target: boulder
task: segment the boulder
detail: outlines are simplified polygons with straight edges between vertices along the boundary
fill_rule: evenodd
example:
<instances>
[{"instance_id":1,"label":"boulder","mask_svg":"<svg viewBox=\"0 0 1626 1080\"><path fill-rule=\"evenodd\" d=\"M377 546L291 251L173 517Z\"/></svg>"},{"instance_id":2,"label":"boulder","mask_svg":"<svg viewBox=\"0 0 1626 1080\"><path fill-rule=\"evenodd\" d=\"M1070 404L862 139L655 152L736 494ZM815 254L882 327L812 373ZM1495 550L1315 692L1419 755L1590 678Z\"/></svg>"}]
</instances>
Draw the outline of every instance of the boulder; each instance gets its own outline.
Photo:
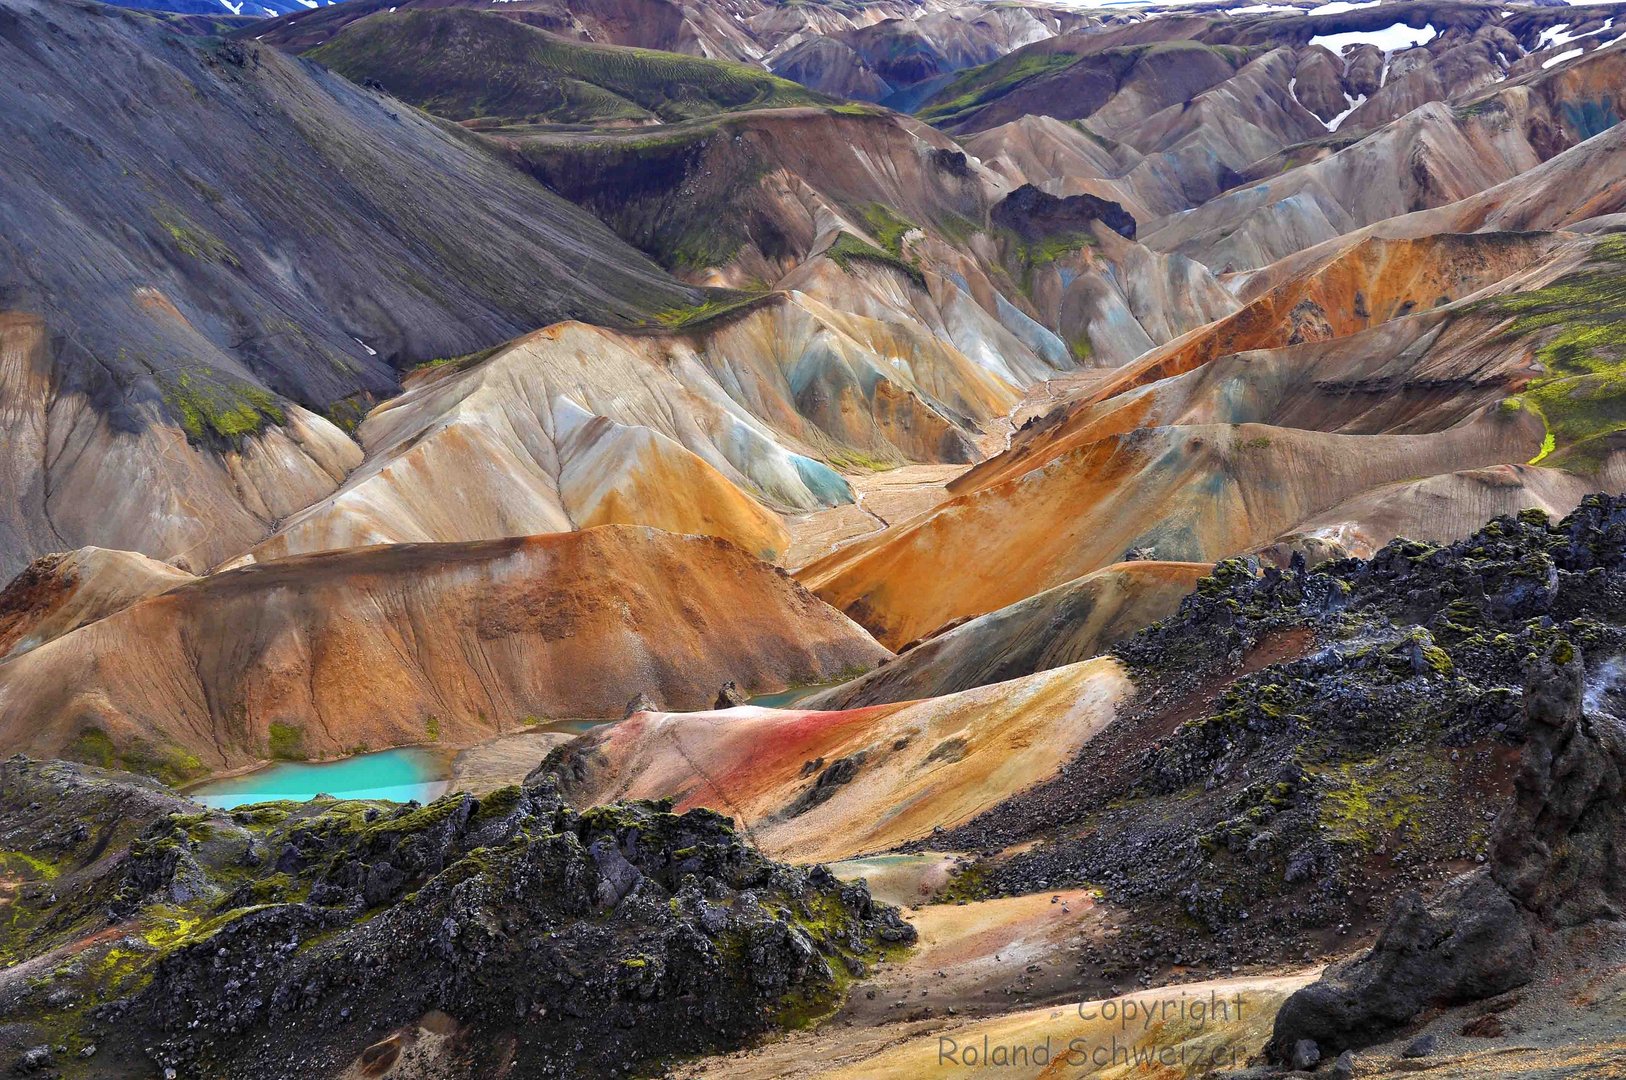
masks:
<instances>
[{"instance_id":1,"label":"boulder","mask_svg":"<svg viewBox=\"0 0 1626 1080\"><path fill-rule=\"evenodd\" d=\"M1512 804L1497 819L1488 864L1453 881L1430 903L1414 892L1401 899L1371 951L1328 970L1322 979L1290 997L1278 1015L1268 1054L1279 1063L1296 1062L1298 1048L1307 1038L1334 1052L1386 1040L1425 1009L1485 999L1530 981L1543 937L1594 919L1621 919L1626 886L1626 813L1620 801L1626 742L1614 717L1586 715L1584 667L1578 650L1561 636L1528 669L1524 701L1528 734ZM1405 1051L1410 1057L1434 1052L1420 1039Z\"/></svg>"},{"instance_id":2,"label":"boulder","mask_svg":"<svg viewBox=\"0 0 1626 1080\"><path fill-rule=\"evenodd\" d=\"M644 712L659 711L661 707L648 692L640 692L628 701L624 712L623 719L629 718L637 713Z\"/></svg>"}]
</instances>

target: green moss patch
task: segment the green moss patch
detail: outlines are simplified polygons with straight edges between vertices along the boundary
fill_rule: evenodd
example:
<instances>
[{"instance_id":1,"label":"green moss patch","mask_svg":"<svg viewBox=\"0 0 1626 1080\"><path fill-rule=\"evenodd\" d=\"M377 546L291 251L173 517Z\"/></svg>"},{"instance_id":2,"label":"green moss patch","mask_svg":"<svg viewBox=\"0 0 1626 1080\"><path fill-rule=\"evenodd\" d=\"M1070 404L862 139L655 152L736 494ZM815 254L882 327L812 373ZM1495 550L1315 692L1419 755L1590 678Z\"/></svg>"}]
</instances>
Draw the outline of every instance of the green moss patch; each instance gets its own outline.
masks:
<instances>
[{"instance_id":1,"label":"green moss patch","mask_svg":"<svg viewBox=\"0 0 1626 1080\"><path fill-rule=\"evenodd\" d=\"M752 310L766 297L760 294L713 293L697 304L660 311L655 317L657 323L666 328L676 330L693 328L732 316L742 315Z\"/></svg>"},{"instance_id":2,"label":"green moss patch","mask_svg":"<svg viewBox=\"0 0 1626 1080\"><path fill-rule=\"evenodd\" d=\"M268 749L270 757L280 760L305 760L309 757L304 744L304 732L300 725L274 721L268 726Z\"/></svg>"},{"instance_id":3,"label":"green moss patch","mask_svg":"<svg viewBox=\"0 0 1626 1080\"><path fill-rule=\"evenodd\" d=\"M1419 826L1418 814L1429 811L1429 797L1420 789L1423 779L1414 761L1405 769L1378 760L1356 764L1346 763L1320 773L1320 822L1325 833L1333 840L1352 845L1366 851L1374 851Z\"/></svg>"},{"instance_id":4,"label":"green moss patch","mask_svg":"<svg viewBox=\"0 0 1626 1080\"><path fill-rule=\"evenodd\" d=\"M87 727L80 732L63 752L66 759L105 768L119 768L148 775L169 784L181 784L198 777L207 771L199 758L184 748L138 743L122 748L101 728Z\"/></svg>"},{"instance_id":5,"label":"green moss patch","mask_svg":"<svg viewBox=\"0 0 1626 1080\"><path fill-rule=\"evenodd\" d=\"M286 414L275 396L268 391L248 383L227 381L219 375L203 368L181 370L159 379L163 400L176 416L189 439L194 442L216 440L237 443L246 437L260 433L269 425L286 424Z\"/></svg>"},{"instance_id":6,"label":"green moss patch","mask_svg":"<svg viewBox=\"0 0 1626 1080\"><path fill-rule=\"evenodd\" d=\"M827 249L824 254L845 272L854 273L854 262L866 262L882 266L902 273L918 286L925 287L924 276L919 268L897 255L882 249L844 230Z\"/></svg>"},{"instance_id":7,"label":"green moss patch","mask_svg":"<svg viewBox=\"0 0 1626 1080\"><path fill-rule=\"evenodd\" d=\"M933 123L951 123L1025 83L1062 71L1078 62L1082 58L1068 53L1027 51L1023 50L981 67L969 69L962 73L917 113L923 119Z\"/></svg>"},{"instance_id":8,"label":"green moss patch","mask_svg":"<svg viewBox=\"0 0 1626 1080\"><path fill-rule=\"evenodd\" d=\"M176 207L164 204L153 211L154 217L163 229L174 249L189 259L240 266L238 258L223 241L192 221Z\"/></svg>"}]
</instances>

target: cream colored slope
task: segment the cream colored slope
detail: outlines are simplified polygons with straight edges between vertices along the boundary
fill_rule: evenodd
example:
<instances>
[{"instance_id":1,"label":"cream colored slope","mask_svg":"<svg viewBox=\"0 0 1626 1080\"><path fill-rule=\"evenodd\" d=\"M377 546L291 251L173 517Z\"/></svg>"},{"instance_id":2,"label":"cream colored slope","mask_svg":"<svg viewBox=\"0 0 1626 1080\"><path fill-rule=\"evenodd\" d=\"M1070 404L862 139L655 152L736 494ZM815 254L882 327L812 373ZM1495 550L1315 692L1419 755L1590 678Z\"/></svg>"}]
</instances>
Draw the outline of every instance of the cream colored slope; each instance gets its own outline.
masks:
<instances>
[{"instance_id":1,"label":"cream colored slope","mask_svg":"<svg viewBox=\"0 0 1626 1080\"><path fill-rule=\"evenodd\" d=\"M320 757L410 743L470 744L531 718L617 716L638 693L677 709L707 706L728 679L750 692L773 690L871 666L886 654L858 628L779 572L722 541L619 526L549 536L462 544L396 545L296 557L217 574L148 599L0 664L0 752L78 757L107 744L128 765L184 772L238 767L267 757L273 741Z\"/></svg>"},{"instance_id":2,"label":"cream colored slope","mask_svg":"<svg viewBox=\"0 0 1626 1080\"><path fill-rule=\"evenodd\" d=\"M1112 718L1118 705L1132 695L1132 683L1115 659L1100 658L939 699L840 712L781 711L747 707L708 713L642 713L588 733L566 747L558 766L572 802L585 806L627 798L675 797L681 807L708 806L739 819L756 845L777 857L820 862L886 849L929 835L934 827L952 828L1049 776Z\"/></svg>"},{"instance_id":3,"label":"cream colored slope","mask_svg":"<svg viewBox=\"0 0 1626 1080\"><path fill-rule=\"evenodd\" d=\"M1289 995L1312 980L1314 974L1236 979L1153 988L1110 1000L1030 1010L1000 1018L948 1028L827 1071L812 1074L835 1080L922 1080L930 1077L983 1078L1097 1077L1124 1078L1149 1075L1170 1078L1204 1076L1217 1069L1241 1068L1268 1040L1277 1010ZM1012 1060L1013 1051L1038 1044L1052 1049L1045 1062ZM1005 1047L1004 1056L996 1058L993 1047Z\"/></svg>"},{"instance_id":4,"label":"cream colored slope","mask_svg":"<svg viewBox=\"0 0 1626 1080\"><path fill-rule=\"evenodd\" d=\"M1051 1080L1093 1077L1103 1080L1130 1080L1137 1077L1176 1080L1223 1074L1245 1065L1269 1040L1276 1015L1286 997L1315 978L1314 973L1250 977L1152 988L1114 999L1027 1009L991 1019L898 1022L868 1029L832 1024L737 1054L705 1059L677 1072L685 1080L715 1077L742 1080ZM1050 1048L1042 1063L1034 1057L1036 1045Z\"/></svg>"},{"instance_id":5,"label":"cream colored slope","mask_svg":"<svg viewBox=\"0 0 1626 1080\"><path fill-rule=\"evenodd\" d=\"M157 414L138 416L135 424L121 423L78 393L58 393L52 373L47 335L41 321L30 315L0 312L0 424L5 442L4 468L0 470L0 578L20 572L33 555L91 545L138 552L200 573L246 550L269 533L275 520L331 492L361 457L358 447L331 423L292 404L282 405L287 422L243 438L237 447L216 453L189 444L184 433Z\"/></svg>"},{"instance_id":6,"label":"cream colored slope","mask_svg":"<svg viewBox=\"0 0 1626 1080\"><path fill-rule=\"evenodd\" d=\"M649 524L674 532L718 534L770 559L785 552L789 538L773 511L805 511L852 500L850 488L820 457L836 462L970 461L979 455L972 435L1016 402L1016 388L910 323L839 311L808 295L777 294L748 309L677 334L627 333L567 322L530 334L467 370L430 371L399 397L372 411L358 432L368 457L335 495L289 518L275 537L256 551L257 558L383 542L446 541L563 531L600 522Z\"/></svg>"},{"instance_id":7,"label":"cream colored slope","mask_svg":"<svg viewBox=\"0 0 1626 1080\"><path fill-rule=\"evenodd\" d=\"M564 429L560 447L559 492L575 526L584 529L606 524L645 524L668 531L720 536L769 561L778 557L789 546L789 534L778 518L722 479L717 472L658 433L645 428L622 427L602 417L577 417Z\"/></svg>"},{"instance_id":8,"label":"cream colored slope","mask_svg":"<svg viewBox=\"0 0 1626 1080\"><path fill-rule=\"evenodd\" d=\"M1009 399L1012 391L1053 377L1076 366L1060 339L1002 298L975 257L918 234L908 250L920 253L927 288L921 289L897 269L854 260L844 269L822 256L810 259L784 278L780 285L821 306L821 311L857 316L861 325L906 328L910 337L923 333L939 342L941 373L926 369L915 374L931 388L950 374L969 387L987 386L958 409L975 419L984 418L994 398ZM960 376L957 369L968 361L979 374ZM955 409L952 395L940 400ZM948 383L950 394L965 392Z\"/></svg>"},{"instance_id":9,"label":"cream colored slope","mask_svg":"<svg viewBox=\"0 0 1626 1080\"><path fill-rule=\"evenodd\" d=\"M422 380L368 416L358 432L368 458L335 495L290 518L255 554L259 559L373 543L465 540L558 532L597 522L648 524L683 533L716 533L758 553L783 552L788 540L777 518L746 492L791 506L815 506L844 494L844 485L829 470L779 445L766 428L732 403L693 363L664 366L655 342L568 322L531 334L470 369Z\"/></svg>"},{"instance_id":10,"label":"cream colored slope","mask_svg":"<svg viewBox=\"0 0 1626 1080\"><path fill-rule=\"evenodd\" d=\"M904 287L894 272L846 273L820 259L817 270L798 277L796 287L743 317L688 334L684 345L737 403L775 429L833 456L856 453L882 461L961 462L977 458L974 441L983 423L1005 414L1020 396L1019 387L1055 374L1054 368L1035 366L1018 369L988 363L981 350L963 350L960 343L1018 344L991 322L973 323L950 316Z\"/></svg>"},{"instance_id":11,"label":"cream colored slope","mask_svg":"<svg viewBox=\"0 0 1626 1080\"><path fill-rule=\"evenodd\" d=\"M1199 578L1211 571L1211 564L1133 561L1107 567L978 618L913 646L889 663L858 678L803 700L801 706L811 708L844 708L939 696L1091 658L1151 623L1174 613Z\"/></svg>"},{"instance_id":12,"label":"cream colored slope","mask_svg":"<svg viewBox=\"0 0 1626 1080\"><path fill-rule=\"evenodd\" d=\"M1407 481L1370 491L1301 523L1279 542L1288 548L1309 540L1322 542L1355 557L1367 558L1396 536L1442 544L1461 538L1492 518L1538 508L1556 520L1572 512L1586 494L1597 490L1599 482L1552 468L1507 464Z\"/></svg>"},{"instance_id":13,"label":"cream colored slope","mask_svg":"<svg viewBox=\"0 0 1626 1080\"><path fill-rule=\"evenodd\" d=\"M1128 548L1152 547L1160 558L1208 562L1268 541L1298 523L1366 490L1413 476L1527 460L1540 449L1541 421L1526 412L1491 409L1449 431L1420 435L1344 435L1253 425L1142 429L1100 440L1051 457L1023 475L961 495L916 522L861 541L805 568L797 576L815 592L862 623L882 642L895 648L955 619L982 614L1117 561Z\"/></svg>"},{"instance_id":14,"label":"cream colored slope","mask_svg":"<svg viewBox=\"0 0 1626 1080\"><path fill-rule=\"evenodd\" d=\"M88 547L71 552L57 553L36 559L0 592L0 660L20 654L75 629L123 609L136 602L196 579L192 575L137 553Z\"/></svg>"}]
</instances>

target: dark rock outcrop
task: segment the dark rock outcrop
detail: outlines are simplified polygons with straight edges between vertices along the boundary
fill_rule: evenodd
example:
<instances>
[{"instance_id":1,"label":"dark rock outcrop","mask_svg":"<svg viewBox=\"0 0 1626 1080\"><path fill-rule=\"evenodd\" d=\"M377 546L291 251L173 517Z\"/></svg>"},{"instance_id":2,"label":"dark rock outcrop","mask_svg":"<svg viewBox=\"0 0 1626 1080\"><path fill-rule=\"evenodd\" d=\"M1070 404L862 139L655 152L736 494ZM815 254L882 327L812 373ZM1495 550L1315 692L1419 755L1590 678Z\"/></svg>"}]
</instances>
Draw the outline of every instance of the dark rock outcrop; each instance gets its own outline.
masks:
<instances>
[{"instance_id":1,"label":"dark rock outcrop","mask_svg":"<svg viewBox=\"0 0 1626 1080\"><path fill-rule=\"evenodd\" d=\"M1278 1060L1291 1064L1307 1040L1327 1054L1380 1041L1427 1008L1482 1000L1531 981L1541 937L1596 919L1621 919L1626 898L1626 811L1620 804L1626 749L1618 719L1583 712L1585 684L1582 660L1570 642L1560 639L1550 652L1533 663L1524 694L1527 736L1513 802L1498 819L1489 864L1461 877L1429 904L1414 892L1404 898L1370 952L1334 969L1287 1000L1278 1016L1270 1051ZM1413 1046L1406 1056L1425 1056L1430 1051Z\"/></svg>"},{"instance_id":2,"label":"dark rock outcrop","mask_svg":"<svg viewBox=\"0 0 1626 1080\"><path fill-rule=\"evenodd\" d=\"M749 695L739 688L735 680L729 680L723 684L719 691L714 707L719 710L731 708L748 703Z\"/></svg>"},{"instance_id":3,"label":"dark rock outcrop","mask_svg":"<svg viewBox=\"0 0 1626 1080\"><path fill-rule=\"evenodd\" d=\"M1010 230L1026 242L1033 243L1056 237L1088 234L1096 220L1126 238L1134 239L1136 231L1136 221L1120 204L1085 194L1062 198L1049 194L1030 184L1026 184L1011 193L992 208L990 215L994 227Z\"/></svg>"},{"instance_id":4,"label":"dark rock outcrop","mask_svg":"<svg viewBox=\"0 0 1626 1080\"><path fill-rule=\"evenodd\" d=\"M623 720L639 712L660 711L661 705L648 692L640 692L628 701L623 714Z\"/></svg>"}]
</instances>

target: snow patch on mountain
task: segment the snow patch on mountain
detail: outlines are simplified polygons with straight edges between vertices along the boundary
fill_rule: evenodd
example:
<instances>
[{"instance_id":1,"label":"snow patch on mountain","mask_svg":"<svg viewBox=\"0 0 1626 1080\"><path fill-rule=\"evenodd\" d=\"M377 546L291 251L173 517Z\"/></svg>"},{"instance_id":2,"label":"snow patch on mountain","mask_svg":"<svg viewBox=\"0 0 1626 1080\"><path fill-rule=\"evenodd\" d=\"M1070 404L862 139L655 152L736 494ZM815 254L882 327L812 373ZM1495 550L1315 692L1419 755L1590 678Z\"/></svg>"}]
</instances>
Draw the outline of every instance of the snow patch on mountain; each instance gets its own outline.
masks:
<instances>
[{"instance_id":1,"label":"snow patch on mountain","mask_svg":"<svg viewBox=\"0 0 1626 1080\"><path fill-rule=\"evenodd\" d=\"M1426 44L1436 36L1437 32L1431 22L1421 29L1408 26L1403 23L1395 23L1389 27L1376 30L1361 30L1314 36L1309 41L1310 46L1321 45L1338 55L1351 46L1365 44L1372 45L1385 53Z\"/></svg>"}]
</instances>

